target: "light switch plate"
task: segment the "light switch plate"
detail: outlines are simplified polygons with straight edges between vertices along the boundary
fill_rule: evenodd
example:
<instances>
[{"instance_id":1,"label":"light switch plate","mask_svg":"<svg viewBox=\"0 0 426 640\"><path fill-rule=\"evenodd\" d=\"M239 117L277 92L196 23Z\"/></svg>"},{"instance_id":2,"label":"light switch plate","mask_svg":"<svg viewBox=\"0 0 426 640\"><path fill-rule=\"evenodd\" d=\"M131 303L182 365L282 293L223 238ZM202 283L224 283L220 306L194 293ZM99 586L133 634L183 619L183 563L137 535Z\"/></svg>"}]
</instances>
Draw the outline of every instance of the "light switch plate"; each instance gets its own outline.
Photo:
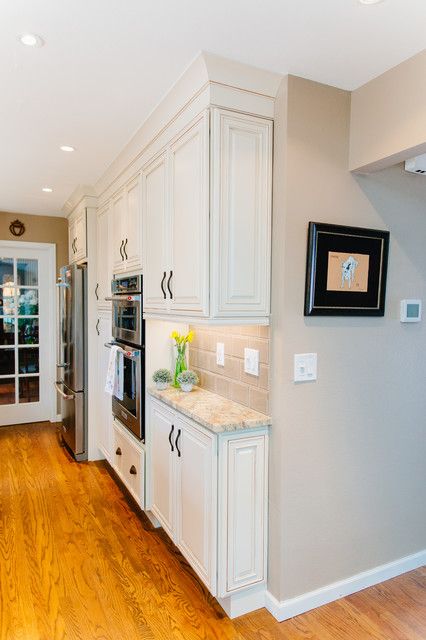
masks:
<instances>
[{"instance_id":1,"label":"light switch plate","mask_svg":"<svg viewBox=\"0 0 426 640\"><path fill-rule=\"evenodd\" d=\"M225 364L224 344L225 343L217 342L216 347L216 359L217 365L222 366L226 365Z\"/></svg>"},{"instance_id":2,"label":"light switch plate","mask_svg":"<svg viewBox=\"0 0 426 640\"><path fill-rule=\"evenodd\" d=\"M295 354L294 359L294 382L302 382L316 380L317 378L317 353L307 353L305 354Z\"/></svg>"},{"instance_id":3,"label":"light switch plate","mask_svg":"<svg viewBox=\"0 0 426 640\"><path fill-rule=\"evenodd\" d=\"M244 348L244 370L247 374L255 376L259 376L259 351L254 349Z\"/></svg>"}]
</instances>

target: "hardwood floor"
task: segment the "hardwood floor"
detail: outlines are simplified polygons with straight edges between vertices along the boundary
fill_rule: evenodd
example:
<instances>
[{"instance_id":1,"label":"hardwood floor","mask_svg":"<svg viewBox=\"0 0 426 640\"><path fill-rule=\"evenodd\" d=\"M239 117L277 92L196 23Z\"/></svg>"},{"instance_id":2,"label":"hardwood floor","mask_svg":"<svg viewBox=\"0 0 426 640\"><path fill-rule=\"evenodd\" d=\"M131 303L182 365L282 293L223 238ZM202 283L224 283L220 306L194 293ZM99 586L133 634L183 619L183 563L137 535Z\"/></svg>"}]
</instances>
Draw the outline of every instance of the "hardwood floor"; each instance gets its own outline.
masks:
<instances>
[{"instance_id":1,"label":"hardwood floor","mask_svg":"<svg viewBox=\"0 0 426 640\"><path fill-rule=\"evenodd\" d=\"M144 516L138 516L111 477L104 463L76 463L58 443L54 425L40 424L0 429L0 640L274 640L426 640L426 568L418 570L280 624L264 609L233 621L229 620L216 602L201 585L183 558L161 530L154 530Z\"/></svg>"}]
</instances>

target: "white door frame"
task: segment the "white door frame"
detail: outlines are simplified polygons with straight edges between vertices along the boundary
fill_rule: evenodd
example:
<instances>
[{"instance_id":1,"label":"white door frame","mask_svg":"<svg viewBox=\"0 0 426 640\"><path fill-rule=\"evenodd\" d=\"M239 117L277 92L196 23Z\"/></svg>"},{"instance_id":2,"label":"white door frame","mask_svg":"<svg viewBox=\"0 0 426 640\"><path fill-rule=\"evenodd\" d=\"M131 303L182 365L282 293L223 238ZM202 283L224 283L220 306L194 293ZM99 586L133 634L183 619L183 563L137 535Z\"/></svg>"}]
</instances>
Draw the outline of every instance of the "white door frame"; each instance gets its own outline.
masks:
<instances>
[{"instance_id":1,"label":"white door frame","mask_svg":"<svg viewBox=\"0 0 426 640\"><path fill-rule=\"evenodd\" d=\"M49 413L51 422L56 422L58 418L57 411L57 396L54 385L56 378L57 331L57 309L56 286L56 245L53 243L42 243L19 241L0 240L0 247L19 250L31 249L35 249L47 252L49 280L48 285L48 311L47 315L48 329L48 335L52 336L52 340L48 343L48 374L51 381L51 390L49 393Z\"/></svg>"}]
</instances>

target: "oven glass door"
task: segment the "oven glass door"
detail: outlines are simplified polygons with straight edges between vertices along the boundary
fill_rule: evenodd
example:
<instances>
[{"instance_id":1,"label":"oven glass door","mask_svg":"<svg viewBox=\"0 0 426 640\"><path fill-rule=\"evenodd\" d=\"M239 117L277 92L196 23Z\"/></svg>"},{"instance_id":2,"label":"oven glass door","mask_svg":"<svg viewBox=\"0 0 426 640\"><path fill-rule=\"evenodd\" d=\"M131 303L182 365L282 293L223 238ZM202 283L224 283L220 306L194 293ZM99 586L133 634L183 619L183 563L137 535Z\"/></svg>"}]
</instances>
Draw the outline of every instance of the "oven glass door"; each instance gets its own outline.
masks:
<instances>
[{"instance_id":1,"label":"oven glass door","mask_svg":"<svg viewBox=\"0 0 426 640\"><path fill-rule=\"evenodd\" d=\"M119 403L135 418L139 417L138 416L137 396L138 396L137 390L138 370L139 363L135 359L124 356L123 361L123 400Z\"/></svg>"},{"instance_id":2,"label":"oven glass door","mask_svg":"<svg viewBox=\"0 0 426 640\"><path fill-rule=\"evenodd\" d=\"M113 395L112 404L112 411L115 417L130 430L140 439L144 439L143 395L144 381L142 360L142 350L122 344L123 352L123 399L119 399Z\"/></svg>"},{"instance_id":3,"label":"oven glass door","mask_svg":"<svg viewBox=\"0 0 426 640\"><path fill-rule=\"evenodd\" d=\"M113 337L119 340L127 340L135 344L141 344L141 333L140 310L140 301L135 299L130 301L126 300L113 300Z\"/></svg>"}]
</instances>

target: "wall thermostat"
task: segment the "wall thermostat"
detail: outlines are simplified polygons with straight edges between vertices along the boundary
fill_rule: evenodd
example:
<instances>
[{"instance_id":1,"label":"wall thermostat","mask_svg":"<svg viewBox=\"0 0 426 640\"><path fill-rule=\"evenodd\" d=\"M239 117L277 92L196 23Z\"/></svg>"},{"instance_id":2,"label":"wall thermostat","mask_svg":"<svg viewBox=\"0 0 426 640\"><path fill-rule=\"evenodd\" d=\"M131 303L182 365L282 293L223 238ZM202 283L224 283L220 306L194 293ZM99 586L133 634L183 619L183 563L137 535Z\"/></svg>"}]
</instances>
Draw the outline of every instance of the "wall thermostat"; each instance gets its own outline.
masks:
<instances>
[{"instance_id":1,"label":"wall thermostat","mask_svg":"<svg viewBox=\"0 0 426 640\"><path fill-rule=\"evenodd\" d=\"M400 319L402 323L407 323L420 322L422 314L422 304L421 300L411 299L401 300Z\"/></svg>"}]
</instances>

